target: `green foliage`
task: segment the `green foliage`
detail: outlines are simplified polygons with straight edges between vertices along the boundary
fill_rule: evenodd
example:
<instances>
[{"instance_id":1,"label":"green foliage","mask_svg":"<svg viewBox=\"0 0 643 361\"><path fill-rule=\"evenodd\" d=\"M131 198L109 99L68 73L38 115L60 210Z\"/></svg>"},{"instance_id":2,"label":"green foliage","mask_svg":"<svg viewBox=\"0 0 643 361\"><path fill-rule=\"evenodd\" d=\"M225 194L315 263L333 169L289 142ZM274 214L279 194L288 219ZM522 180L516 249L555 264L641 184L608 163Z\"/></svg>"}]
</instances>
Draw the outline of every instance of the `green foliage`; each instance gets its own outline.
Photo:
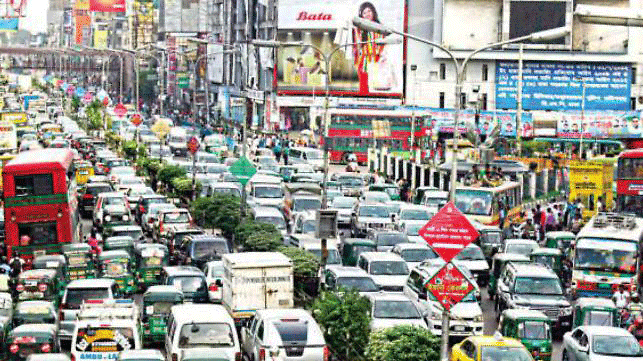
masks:
<instances>
[{"instance_id":1,"label":"green foliage","mask_svg":"<svg viewBox=\"0 0 643 361\"><path fill-rule=\"evenodd\" d=\"M283 246L278 249L278 251L284 254L293 261L293 272L295 276L308 277L316 277L319 271L320 263L318 259L314 254L297 247L291 247Z\"/></svg>"},{"instance_id":2,"label":"green foliage","mask_svg":"<svg viewBox=\"0 0 643 361\"><path fill-rule=\"evenodd\" d=\"M312 306L312 313L323 331L325 339L332 349L340 359L349 360L362 360L369 340L371 318L370 311L370 302L364 297L360 296L356 290L352 289L341 293L323 292L314 302Z\"/></svg>"},{"instance_id":3,"label":"green foliage","mask_svg":"<svg viewBox=\"0 0 643 361\"><path fill-rule=\"evenodd\" d=\"M235 236L235 241L241 245L245 245L247 241L249 236L255 233L262 232L274 233L280 236L280 234L276 227L272 224L257 222L251 219L246 219L236 227L234 232Z\"/></svg>"},{"instance_id":4,"label":"green foliage","mask_svg":"<svg viewBox=\"0 0 643 361\"><path fill-rule=\"evenodd\" d=\"M122 142L122 138L118 135L111 131L109 131L105 133L105 138L108 145L112 148L117 148L120 143Z\"/></svg>"},{"instance_id":5,"label":"green foliage","mask_svg":"<svg viewBox=\"0 0 643 361\"><path fill-rule=\"evenodd\" d=\"M371 333L368 345L366 349L366 355L369 361L429 361L438 360L440 355L440 339L432 334L429 330L423 328L407 325L401 325Z\"/></svg>"},{"instance_id":6,"label":"green foliage","mask_svg":"<svg viewBox=\"0 0 643 361\"><path fill-rule=\"evenodd\" d=\"M246 241L243 245L244 247L244 251L251 252L266 252L275 251L284 244L281 238L281 234L270 232L260 231L251 234L247 237Z\"/></svg>"},{"instance_id":7,"label":"green foliage","mask_svg":"<svg viewBox=\"0 0 643 361\"><path fill-rule=\"evenodd\" d=\"M186 176L186 171L178 166L174 165L164 165L159 171L157 176L159 180L167 186L171 185L172 179L177 178L181 178Z\"/></svg>"},{"instance_id":8,"label":"green foliage","mask_svg":"<svg viewBox=\"0 0 643 361\"><path fill-rule=\"evenodd\" d=\"M217 228L221 230L226 238L230 239L241 221L239 206L240 206L240 198L226 195L215 195L212 197L207 197L198 198L190 204L190 209L192 214L196 220L197 224L206 228Z\"/></svg>"},{"instance_id":9,"label":"green foliage","mask_svg":"<svg viewBox=\"0 0 643 361\"><path fill-rule=\"evenodd\" d=\"M79 110L81 104L80 99L79 97L75 96L73 96L71 100L71 106L73 113L77 113Z\"/></svg>"},{"instance_id":10,"label":"green foliage","mask_svg":"<svg viewBox=\"0 0 643 361\"><path fill-rule=\"evenodd\" d=\"M526 155L531 156L533 156L535 152L536 153L543 153L547 152L550 146L548 142L531 140L523 143L522 148L522 149Z\"/></svg>"},{"instance_id":11,"label":"green foliage","mask_svg":"<svg viewBox=\"0 0 643 361\"><path fill-rule=\"evenodd\" d=\"M122 145L122 150L124 154L127 158L134 158L136 154L137 144L135 141L131 140L127 141L125 141Z\"/></svg>"},{"instance_id":12,"label":"green foliage","mask_svg":"<svg viewBox=\"0 0 643 361\"><path fill-rule=\"evenodd\" d=\"M103 113L103 106L101 102L96 99L85 108L85 113L87 117L87 130L98 130L103 129L104 124Z\"/></svg>"}]
</instances>

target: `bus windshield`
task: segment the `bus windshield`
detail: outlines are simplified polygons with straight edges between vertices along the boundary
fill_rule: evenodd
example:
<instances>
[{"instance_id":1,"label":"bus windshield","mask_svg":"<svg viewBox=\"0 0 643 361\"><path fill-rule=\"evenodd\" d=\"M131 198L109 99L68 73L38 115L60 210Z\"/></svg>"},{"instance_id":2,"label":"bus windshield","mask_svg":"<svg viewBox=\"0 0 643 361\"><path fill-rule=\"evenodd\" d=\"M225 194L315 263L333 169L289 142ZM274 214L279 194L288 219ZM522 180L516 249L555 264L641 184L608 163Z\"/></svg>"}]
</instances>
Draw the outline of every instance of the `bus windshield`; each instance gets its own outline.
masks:
<instances>
[{"instance_id":1,"label":"bus windshield","mask_svg":"<svg viewBox=\"0 0 643 361\"><path fill-rule=\"evenodd\" d=\"M470 189L456 189L456 193L455 195L457 208L462 212L466 214L477 215L490 215L493 195L490 191Z\"/></svg>"},{"instance_id":2,"label":"bus windshield","mask_svg":"<svg viewBox=\"0 0 643 361\"><path fill-rule=\"evenodd\" d=\"M608 240L596 239L582 239L576 247L574 265L574 269L590 270L621 273L634 274L636 271L637 247L635 242L629 242Z\"/></svg>"}]
</instances>

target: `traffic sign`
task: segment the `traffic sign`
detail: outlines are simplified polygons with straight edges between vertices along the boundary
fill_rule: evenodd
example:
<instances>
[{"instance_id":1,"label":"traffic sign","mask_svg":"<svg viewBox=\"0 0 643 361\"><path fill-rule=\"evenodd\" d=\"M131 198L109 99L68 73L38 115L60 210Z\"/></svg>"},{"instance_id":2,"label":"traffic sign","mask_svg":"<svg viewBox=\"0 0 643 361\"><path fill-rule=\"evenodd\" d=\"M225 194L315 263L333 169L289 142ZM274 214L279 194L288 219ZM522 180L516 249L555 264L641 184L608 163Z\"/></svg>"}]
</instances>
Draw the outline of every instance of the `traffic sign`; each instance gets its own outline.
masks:
<instances>
[{"instance_id":1,"label":"traffic sign","mask_svg":"<svg viewBox=\"0 0 643 361\"><path fill-rule=\"evenodd\" d=\"M114 108L114 112L117 116L122 117L127 113L127 109L126 108L123 104L119 102Z\"/></svg>"},{"instance_id":2,"label":"traffic sign","mask_svg":"<svg viewBox=\"0 0 643 361\"><path fill-rule=\"evenodd\" d=\"M103 105L106 106L109 104L109 99L107 96L103 98Z\"/></svg>"},{"instance_id":3,"label":"traffic sign","mask_svg":"<svg viewBox=\"0 0 643 361\"><path fill-rule=\"evenodd\" d=\"M479 235L478 231L474 228L467 218L460 212L453 202L449 202L422 227L418 233L433 249L441 258L448 262L469 244L473 242Z\"/></svg>"},{"instance_id":4,"label":"traffic sign","mask_svg":"<svg viewBox=\"0 0 643 361\"><path fill-rule=\"evenodd\" d=\"M92 103L91 102L93 98L92 94L89 92L87 92L84 94L83 101L86 104Z\"/></svg>"},{"instance_id":5,"label":"traffic sign","mask_svg":"<svg viewBox=\"0 0 643 361\"><path fill-rule=\"evenodd\" d=\"M249 180L257 171L253 164L244 156L230 166L230 173L234 175L239 181L244 187Z\"/></svg>"},{"instance_id":6,"label":"traffic sign","mask_svg":"<svg viewBox=\"0 0 643 361\"><path fill-rule=\"evenodd\" d=\"M138 127L142 122L143 121L142 116L138 113L134 113L130 118L130 122L134 125Z\"/></svg>"},{"instance_id":7,"label":"traffic sign","mask_svg":"<svg viewBox=\"0 0 643 361\"><path fill-rule=\"evenodd\" d=\"M187 145L187 147L189 151L194 156L199 149L200 147L200 144L198 140L195 136L193 136L188 140Z\"/></svg>"},{"instance_id":8,"label":"traffic sign","mask_svg":"<svg viewBox=\"0 0 643 361\"><path fill-rule=\"evenodd\" d=\"M431 293L444 308L447 312L453 306L459 302L475 289L475 288L471 281L452 263L446 263L426 284L427 291Z\"/></svg>"}]
</instances>

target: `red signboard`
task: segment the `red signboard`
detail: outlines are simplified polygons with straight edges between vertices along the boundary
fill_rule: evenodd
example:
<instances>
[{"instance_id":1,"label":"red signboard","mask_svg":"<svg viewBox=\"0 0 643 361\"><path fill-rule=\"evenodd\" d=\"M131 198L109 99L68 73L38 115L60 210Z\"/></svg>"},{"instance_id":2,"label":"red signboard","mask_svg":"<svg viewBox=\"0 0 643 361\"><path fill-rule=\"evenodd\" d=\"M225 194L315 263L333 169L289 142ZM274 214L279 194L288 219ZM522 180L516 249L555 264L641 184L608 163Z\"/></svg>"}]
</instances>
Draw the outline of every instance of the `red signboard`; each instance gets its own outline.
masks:
<instances>
[{"instance_id":1,"label":"red signboard","mask_svg":"<svg viewBox=\"0 0 643 361\"><path fill-rule=\"evenodd\" d=\"M466 297L470 293L475 289L474 285L464 275L456 266L450 263L446 263L429 281L426 285L427 291L434 295L438 302L448 311L456 304Z\"/></svg>"},{"instance_id":2,"label":"red signboard","mask_svg":"<svg viewBox=\"0 0 643 361\"><path fill-rule=\"evenodd\" d=\"M137 114L133 114L130 118L130 121L133 125L138 126L142 123L143 120L140 114L136 113Z\"/></svg>"},{"instance_id":3,"label":"red signboard","mask_svg":"<svg viewBox=\"0 0 643 361\"><path fill-rule=\"evenodd\" d=\"M125 0L89 0L89 10L93 12L126 12L126 4Z\"/></svg>"},{"instance_id":4,"label":"red signboard","mask_svg":"<svg viewBox=\"0 0 643 361\"><path fill-rule=\"evenodd\" d=\"M188 149L191 154L193 155L197 152L200 147L200 145L198 139L194 136L190 138L187 144Z\"/></svg>"},{"instance_id":5,"label":"red signboard","mask_svg":"<svg viewBox=\"0 0 643 361\"><path fill-rule=\"evenodd\" d=\"M114 112L117 116L122 117L127 113L127 109L126 108L122 103L118 103L114 108Z\"/></svg>"},{"instance_id":6,"label":"red signboard","mask_svg":"<svg viewBox=\"0 0 643 361\"><path fill-rule=\"evenodd\" d=\"M476 240L479 234L469 221L458 209L453 202L449 202L419 230L419 234L433 249L441 258L448 262L469 244Z\"/></svg>"},{"instance_id":7,"label":"red signboard","mask_svg":"<svg viewBox=\"0 0 643 361\"><path fill-rule=\"evenodd\" d=\"M84 94L83 101L85 104L89 104L92 101L93 97L91 93L88 92Z\"/></svg>"}]
</instances>

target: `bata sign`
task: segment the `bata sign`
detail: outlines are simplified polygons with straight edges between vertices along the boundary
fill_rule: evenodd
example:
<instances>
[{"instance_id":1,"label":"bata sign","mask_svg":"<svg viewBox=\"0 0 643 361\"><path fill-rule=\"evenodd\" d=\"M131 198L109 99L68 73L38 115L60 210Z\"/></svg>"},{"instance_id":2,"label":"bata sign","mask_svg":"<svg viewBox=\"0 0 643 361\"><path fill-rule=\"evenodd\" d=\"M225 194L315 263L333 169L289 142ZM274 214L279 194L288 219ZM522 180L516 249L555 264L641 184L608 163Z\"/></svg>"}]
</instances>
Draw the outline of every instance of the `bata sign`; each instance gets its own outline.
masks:
<instances>
[{"instance_id":1,"label":"bata sign","mask_svg":"<svg viewBox=\"0 0 643 361\"><path fill-rule=\"evenodd\" d=\"M297 17L297 21L306 21L310 20L312 21L316 20L327 21L331 21L332 19L332 14L320 13L315 14L306 12L307 11L303 11L299 13Z\"/></svg>"}]
</instances>

